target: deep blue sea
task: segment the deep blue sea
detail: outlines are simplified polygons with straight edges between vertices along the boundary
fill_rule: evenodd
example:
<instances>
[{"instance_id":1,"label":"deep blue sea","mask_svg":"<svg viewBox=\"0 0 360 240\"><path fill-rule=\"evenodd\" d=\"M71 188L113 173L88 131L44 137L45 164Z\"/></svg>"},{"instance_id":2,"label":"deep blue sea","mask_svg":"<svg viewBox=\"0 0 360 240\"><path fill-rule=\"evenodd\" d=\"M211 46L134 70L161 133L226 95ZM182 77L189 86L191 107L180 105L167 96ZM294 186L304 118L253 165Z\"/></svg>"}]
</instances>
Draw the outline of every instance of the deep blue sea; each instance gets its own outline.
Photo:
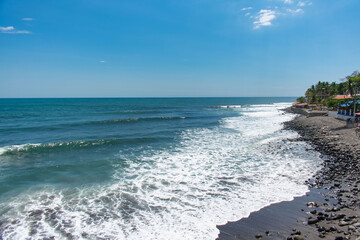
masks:
<instances>
[{"instance_id":1,"label":"deep blue sea","mask_svg":"<svg viewBox=\"0 0 360 240\"><path fill-rule=\"evenodd\" d=\"M137 239L215 239L218 233L216 225L246 217L251 212L275 202L289 200L308 191L303 182L313 175L320 166L319 154L306 143L287 140L299 136L295 132L283 129L283 123L294 118L293 114L286 113L280 110L291 105L295 98L102 98L77 99L0 99L0 232L3 239Z\"/></svg>"}]
</instances>

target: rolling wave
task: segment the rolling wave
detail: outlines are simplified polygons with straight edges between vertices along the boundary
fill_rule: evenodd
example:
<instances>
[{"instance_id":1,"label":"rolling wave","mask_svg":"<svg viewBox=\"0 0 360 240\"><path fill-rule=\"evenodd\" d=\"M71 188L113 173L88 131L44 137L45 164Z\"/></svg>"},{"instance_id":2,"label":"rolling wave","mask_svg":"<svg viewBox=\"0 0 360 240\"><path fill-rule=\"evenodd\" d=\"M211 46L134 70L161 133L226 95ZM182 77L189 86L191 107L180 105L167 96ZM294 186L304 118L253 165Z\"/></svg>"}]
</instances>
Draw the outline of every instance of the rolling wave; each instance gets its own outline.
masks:
<instances>
[{"instance_id":1,"label":"rolling wave","mask_svg":"<svg viewBox=\"0 0 360 240\"><path fill-rule=\"evenodd\" d=\"M99 120L95 121L79 122L63 123L59 124L47 125L43 125L27 127L18 128L16 127L10 128L6 128L6 131L12 131L17 130L15 131L24 130L36 130L40 129L45 130L52 130L61 128L66 127L90 126L106 125L107 124L123 124L140 122L144 122L159 121L163 120L167 121L172 120L182 120L190 117L179 116L177 117L164 116L160 116L162 117L155 117L133 118L121 118L117 119Z\"/></svg>"},{"instance_id":2,"label":"rolling wave","mask_svg":"<svg viewBox=\"0 0 360 240\"><path fill-rule=\"evenodd\" d=\"M159 138L129 138L127 139L106 139L90 141L72 141L68 142L46 143L37 143L35 144L31 143L19 145L15 145L7 146L0 147L0 156L10 156L19 154L34 153L44 153L66 151L70 151L107 145L107 146L112 145L139 143L155 141L159 141Z\"/></svg>"},{"instance_id":3,"label":"rolling wave","mask_svg":"<svg viewBox=\"0 0 360 240\"><path fill-rule=\"evenodd\" d=\"M148 121L165 120L175 120L184 119L187 117L167 117L163 116L165 117L156 117L138 118L133 118L115 119L107 120L90 122L89 124L101 124L118 123L137 122L140 121Z\"/></svg>"}]
</instances>

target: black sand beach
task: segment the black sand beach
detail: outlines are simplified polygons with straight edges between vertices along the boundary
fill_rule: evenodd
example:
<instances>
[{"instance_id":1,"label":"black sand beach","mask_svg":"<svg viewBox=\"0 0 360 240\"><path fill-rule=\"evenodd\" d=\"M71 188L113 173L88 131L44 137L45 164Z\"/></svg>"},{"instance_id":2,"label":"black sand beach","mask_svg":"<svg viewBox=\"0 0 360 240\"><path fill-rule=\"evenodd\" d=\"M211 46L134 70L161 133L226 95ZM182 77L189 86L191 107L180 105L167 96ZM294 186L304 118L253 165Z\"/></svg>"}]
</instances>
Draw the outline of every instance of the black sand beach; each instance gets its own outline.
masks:
<instances>
[{"instance_id":1,"label":"black sand beach","mask_svg":"<svg viewBox=\"0 0 360 240\"><path fill-rule=\"evenodd\" d=\"M248 217L235 222L230 222L217 228L221 231L218 238L226 240L235 239L297 239L358 239L360 235L360 167L359 163L360 147L360 139L356 136L354 128L346 128L346 123L328 116L322 116L312 117L300 116L285 124L285 128L297 131L300 135L300 139L290 139L294 141L307 141L313 145L316 150L322 153L323 167L315 176L308 181L309 191L306 196L298 197L292 201L273 204L253 213Z\"/></svg>"}]
</instances>

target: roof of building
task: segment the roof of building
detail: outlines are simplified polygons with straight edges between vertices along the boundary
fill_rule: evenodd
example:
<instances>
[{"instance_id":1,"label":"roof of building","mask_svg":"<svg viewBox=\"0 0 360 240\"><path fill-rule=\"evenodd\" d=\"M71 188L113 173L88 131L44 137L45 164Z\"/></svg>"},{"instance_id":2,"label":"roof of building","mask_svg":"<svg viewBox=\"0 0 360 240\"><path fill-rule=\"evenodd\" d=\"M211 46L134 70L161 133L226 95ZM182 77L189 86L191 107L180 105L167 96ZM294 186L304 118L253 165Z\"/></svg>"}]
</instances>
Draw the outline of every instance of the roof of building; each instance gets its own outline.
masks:
<instances>
[{"instance_id":1,"label":"roof of building","mask_svg":"<svg viewBox=\"0 0 360 240\"><path fill-rule=\"evenodd\" d=\"M298 107L306 107L308 104L307 103L303 103L295 102L294 105Z\"/></svg>"},{"instance_id":2,"label":"roof of building","mask_svg":"<svg viewBox=\"0 0 360 240\"><path fill-rule=\"evenodd\" d=\"M351 96L347 95L337 95L331 99L344 99L353 98Z\"/></svg>"}]
</instances>

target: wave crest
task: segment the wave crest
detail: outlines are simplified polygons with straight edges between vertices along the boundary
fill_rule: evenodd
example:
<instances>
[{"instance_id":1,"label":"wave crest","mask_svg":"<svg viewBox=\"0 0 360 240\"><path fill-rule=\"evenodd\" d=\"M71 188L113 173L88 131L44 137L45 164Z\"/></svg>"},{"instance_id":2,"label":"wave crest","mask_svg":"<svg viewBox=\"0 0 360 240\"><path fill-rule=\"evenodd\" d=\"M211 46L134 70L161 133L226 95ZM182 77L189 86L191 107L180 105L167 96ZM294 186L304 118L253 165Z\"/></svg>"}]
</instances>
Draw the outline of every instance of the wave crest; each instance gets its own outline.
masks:
<instances>
[{"instance_id":1,"label":"wave crest","mask_svg":"<svg viewBox=\"0 0 360 240\"><path fill-rule=\"evenodd\" d=\"M30 143L19 145L12 145L8 146L0 147L0 156L8 156L20 154L31 153L44 153L62 151L66 151L77 150L85 148L89 148L98 146L109 145L114 145L126 143L135 143L152 141L159 140L154 138L130 138L128 139L106 139L90 141L72 141L68 142L46 143Z\"/></svg>"}]
</instances>

